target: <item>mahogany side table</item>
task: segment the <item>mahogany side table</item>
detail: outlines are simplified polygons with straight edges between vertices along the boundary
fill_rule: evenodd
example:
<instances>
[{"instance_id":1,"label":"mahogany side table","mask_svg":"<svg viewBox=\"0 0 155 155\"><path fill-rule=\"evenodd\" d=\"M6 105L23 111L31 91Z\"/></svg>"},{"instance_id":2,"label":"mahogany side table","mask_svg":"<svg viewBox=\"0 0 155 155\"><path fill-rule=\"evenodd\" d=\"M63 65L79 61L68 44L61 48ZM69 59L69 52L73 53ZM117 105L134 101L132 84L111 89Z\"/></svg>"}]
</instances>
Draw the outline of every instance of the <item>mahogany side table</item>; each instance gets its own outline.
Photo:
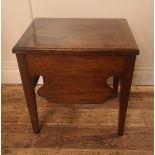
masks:
<instances>
[{"instance_id":1,"label":"mahogany side table","mask_svg":"<svg viewBox=\"0 0 155 155\"><path fill-rule=\"evenodd\" d=\"M34 133L39 133L39 129L35 91L35 87L40 76L43 76L43 86L38 90L38 94L49 101L59 103L68 103L72 104L77 103L101 103L117 95L119 81L121 87L119 97L120 102L119 107L118 132L119 136L123 135L125 121L127 109L130 90L136 57L139 53L139 50L133 37L132 33L126 20L124 19L93 19L49 18L35 18L13 49L13 53L15 53L17 57L20 72L25 96ZM106 80L110 77L113 77L113 88L109 87Z\"/></svg>"}]
</instances>

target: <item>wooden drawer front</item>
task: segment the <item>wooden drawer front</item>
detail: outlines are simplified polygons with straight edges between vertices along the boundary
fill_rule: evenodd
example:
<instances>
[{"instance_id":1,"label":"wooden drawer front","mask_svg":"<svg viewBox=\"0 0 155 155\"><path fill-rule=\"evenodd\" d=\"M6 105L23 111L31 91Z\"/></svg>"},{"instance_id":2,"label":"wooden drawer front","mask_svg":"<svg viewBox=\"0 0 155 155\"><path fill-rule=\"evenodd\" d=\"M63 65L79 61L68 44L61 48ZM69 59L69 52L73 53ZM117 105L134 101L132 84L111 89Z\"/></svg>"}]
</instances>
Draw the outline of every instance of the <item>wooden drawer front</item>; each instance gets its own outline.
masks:
<instances>
[{"instance_id":1,"label":"wooden drawer front","mask_svg":"<svg viewBox=\"0 0 155 155\"><path fill-rule=\"evenodd\" d=\"M44 85L38 90L38 94L43 97L50 101L54 102L73 103L97 103L102 102L108 99L113 96L113 90L108 86L106 82L109 77L113 76L117 76L117 77L121 76L124 64L124 56L80 56L58 55L27 55L27 60L29 67L30 72L32 76L39 75L43 76L44 80Z\"/></svg>"}]
</instances>

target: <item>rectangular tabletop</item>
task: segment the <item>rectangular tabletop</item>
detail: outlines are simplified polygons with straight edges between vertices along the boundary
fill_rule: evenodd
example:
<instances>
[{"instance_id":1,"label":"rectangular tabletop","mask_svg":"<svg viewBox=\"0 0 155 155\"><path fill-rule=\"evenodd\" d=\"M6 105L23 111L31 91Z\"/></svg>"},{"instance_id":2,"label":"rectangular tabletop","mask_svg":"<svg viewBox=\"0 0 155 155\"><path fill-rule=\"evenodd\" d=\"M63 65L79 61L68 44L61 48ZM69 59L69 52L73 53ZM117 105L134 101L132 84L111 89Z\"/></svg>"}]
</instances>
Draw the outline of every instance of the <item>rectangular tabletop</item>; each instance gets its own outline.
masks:
<instances>
[{"instance_id":1,"label":"rectangular tabletop","mask_svg":"<svg viewBox=\"0 0 155 155\"><path fill-rule=\"evenodd\" d=\"M139 51L129 26L125 19L87 19L81 18L83 19L61 18L37 18L33 20L33 21L13 49L13 53L24 53L29 54L38 53L42 54L51 53L58 54L71 53L94 54L92 53L113 54L119 55L121 54L125 55L126 54L138 54Z\"/></svg>"}]
</instances>

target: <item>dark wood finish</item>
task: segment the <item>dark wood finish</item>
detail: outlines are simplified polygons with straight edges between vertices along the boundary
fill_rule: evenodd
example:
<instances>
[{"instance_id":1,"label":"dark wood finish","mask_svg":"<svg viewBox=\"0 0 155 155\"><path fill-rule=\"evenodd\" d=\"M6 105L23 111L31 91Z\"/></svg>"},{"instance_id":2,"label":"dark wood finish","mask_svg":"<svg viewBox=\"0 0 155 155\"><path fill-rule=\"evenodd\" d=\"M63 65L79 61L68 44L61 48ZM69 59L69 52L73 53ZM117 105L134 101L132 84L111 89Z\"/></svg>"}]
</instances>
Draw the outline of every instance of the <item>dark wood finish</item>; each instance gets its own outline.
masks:
<instances>
[{"instance_id":1,"label":"dark wood finish","mask_svg":"<svg viewBox=\"0 0 155 155\"><path fill-rule=\"evenodd\" d=\"M119 77L114 76L113 79L113 84L114 96L117 97L118 91Z\"/></svg>"},{"instance_id":2,"label":"dark wood finish","mask_svg":"<svg viewBox=\"0 0 155 155\"><path fill-rule=\"evenodd\" d=\"M44 85L38 90L38 94L43 97L50 101L54 102L65 103L102 103L112 97L113 97L113 89L108 86L106 82L108 78L112 75L117 76L122 74L124 63L124 56L103 56L99 57L95 56L78 56L44 55L27 55L27 60L30 70L31 76L41 75L44 79ZM42 67L43 63L45 65Z\"/></svg>"},{"instance_id":3,"label":"dark wood finish","mask_svg":"<svg viewBox=\"0 0 155 155\"><path fill-rule=\"evenodd\" d=\"M121 76L121 81L120 98L120 103L119 114L118 131L118 135L121 136L122 136L124 131L124 127L126 115L128 104L128 102L130 91L132 80L133 73L134 69L135 61L136 57L134 56L129 56L127 57L126 58L126 64L124 66L124 72L122 78Z\"/></svg>"},{"instance_id":4,"label":"dark wood finish","mask_svg":"<svg viewBox=\"0 0 155 155\"><path fill-rule=\"evenodd\" d=\"M20 72L22 82L25 95L26 101L27 101L27 105L29 112L30 117L32 125L32 126L34 133L39 133L38 117L37 113L37 109L35 93L34 87L32 81L32 77L30 75L26 60L25 56L23 55L17 54L17 58Z\"/></svg>"},{"instance_id":5,"label":"dark wood finish","mask_svg":"<svg viewBox=\"0 0 155 155\"><path fill-rule=\"evenodd\" d=\"M81 55L88 54L109 54L107 55L114 54L118 55L131 54L138 54L139 52L138 48L134 39L132 33L126 20L124 19L66 19L62 19L40 18L36 18L31 24L27 30L19 41L13 49L13 53L37 54L35 53L44 54L83 54Z\"/></svg>"},{"instance_id":6,"label":"dark wood finish","mask_svg":"<svg viewBox=\"0 0 155 155\"><path fill-rule=\"evenodd\" d=\"M36 86L40 76L37 75L37 76L32 77L32 81L34 88Z\"/></svg>"},{"instance_id":7,"label":"dark wood finish","mask_svg":"<svg viewBox=\"0 0 155 155\"><path fill-rule=\"evenodd\" d=\"M18 42L13 49L13 53L16 53L19 65L22 80L29 111L32 124L35 133L39 132L34 88L37 83L39 76L43 76L44 85L38 90L38 94L43 97L52 102L75 103L100 103L112 97L117 95L118 87L118 82L119 80L121 85L120 100L120 106L118 135L122 135L123 133L128 101L132 78L135 58L139 51L128 24L125 19L58 19L40 18L34 20ZM108 86L106 81L110 76L114 77L113 89Z\"/></svg>"}]
</instances>

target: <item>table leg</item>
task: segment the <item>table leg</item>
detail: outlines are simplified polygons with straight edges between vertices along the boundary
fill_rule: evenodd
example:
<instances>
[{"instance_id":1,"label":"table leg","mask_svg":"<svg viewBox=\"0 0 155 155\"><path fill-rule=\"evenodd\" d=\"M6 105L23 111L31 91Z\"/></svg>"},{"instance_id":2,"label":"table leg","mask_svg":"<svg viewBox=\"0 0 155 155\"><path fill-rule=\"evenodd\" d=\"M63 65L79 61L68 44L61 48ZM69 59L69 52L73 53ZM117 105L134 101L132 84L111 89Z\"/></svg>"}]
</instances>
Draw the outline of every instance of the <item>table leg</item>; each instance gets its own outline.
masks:
<instances>
[{"instance_id":1,"label":"table leg","mask_svg":"<svg viewBox=\"0 0 155 155\"><path fill-rule=\"evenodd\" d=\"M117 97L118 92L118 88L119 78L114 76L113 79L113 87L114 93L114 97Z\"/></svg>"},{"instance_id":2,"label":"table leg","mask_svg":"<svg viewBox=\"0 0 155 155\"><path fill-rule=\"evenodd\" d=\"M34 88L37 84L40 76L35 76L33 78L32 76L32 81Z\"/></svg>"},{"instance_id":3,"label":"table leg","mask_svg":"<svg viewBox=\"0 0 155 155\"><path fill-rule=\"evenodd\" d=\"M25 55L17 54L17 59L20 72L22 82L25 95L26 100L29 113L31 121L32 127L35 134L39 133L38 117L37 112L36 98L35 93L34 86L32 80L33 79L30 75L29 70L27 64Z\"/></svg>"},{"instance_id":4,"label":"table leg","mask_svg":"<svg viewBox=\"0 0 155 155\"><path fill-rule=\"evenodd\" d=\"M124 70L123 74L121 78L120 85L121 83L120 94L120 98L119 113L118 130L118 135L121 136L123 135L125 122L127 109L128 105L128 102L130 91L132 80L134 68L135 60L136 57L134 56L130 56L126 57Z\"/></svg>"}]
</instances>

